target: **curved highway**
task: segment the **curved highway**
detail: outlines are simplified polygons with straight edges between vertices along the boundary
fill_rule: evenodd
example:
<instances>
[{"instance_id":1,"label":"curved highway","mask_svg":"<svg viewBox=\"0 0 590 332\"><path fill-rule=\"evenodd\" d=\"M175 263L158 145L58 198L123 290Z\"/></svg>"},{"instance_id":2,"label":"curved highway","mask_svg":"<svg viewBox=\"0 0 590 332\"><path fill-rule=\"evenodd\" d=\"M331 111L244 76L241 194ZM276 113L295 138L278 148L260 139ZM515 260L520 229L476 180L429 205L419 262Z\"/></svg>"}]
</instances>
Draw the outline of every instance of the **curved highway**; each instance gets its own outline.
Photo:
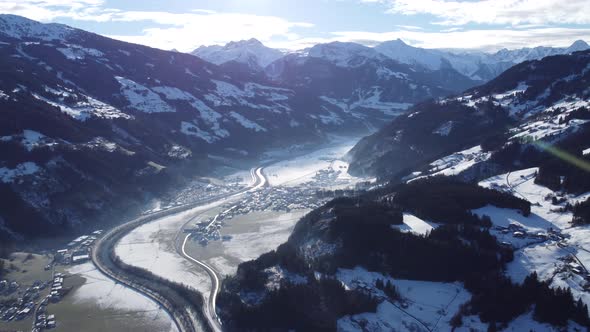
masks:
<instances>
[{"instance_id":1,"label":"curved highway","mask_svg":"<svg viewBox=\"0 0 590 332\"><path fill-rule=\"evenodd\" d=\"M186 245L191 235L190 233L185 236L180 249L182 255L187 259L204 269L210 277L212 282L211 292L207 306L208 315L206 315L210 321L210 326L217 331L222 331L221 321L216 312L216 303L217 295L220 289L220 281L217 272L210 266L204 262L197 259L189 255L186 251ZM231 195L230 197L237 197L249 191L254 191L268 184L268 182L263 172L263 167L258 167L257 169L252 169L250 173L253 181L248 190ZM216 221L219 216L218 213L207 227L208 228Z\"/></svg>"},{"instance_id":2,"label":"curved highway","mask_svg":"<svg viewBox=\"0 0 590 332\"><path fill-rule=\"evenodd\" d=\"M144 215L114 228L107 232L104 236L97 240L91 254L91 258L97 269L110 278L138 292L160 304L172 317L179 331L184 332L191 332L196 330L198 326L206 322L200 322L190 309L199 311L204 308L190 308L177 297L171 297L168 291L161 291L167 285L150 285L150 281L140 276L131 275L115 264L114 249L119 240L136 228L151 221L188 210L199 206L233 198L266 185L267 181L262 172L262 167L250 169L250 174L253 181L250 186L231 194L222 195L192 203ZM190 234L184 240L181 250L183 256L204 269L210 276L212 280L212 286L211 295L207 304L208 317L210 329L221 331L221 324L216 312L216 299L219 288L219 278L214 270L206 264L195 259L185 253L185 246ZM177 311L173 308L185 308L185 310Z\"/></svg>"}]
</instances>

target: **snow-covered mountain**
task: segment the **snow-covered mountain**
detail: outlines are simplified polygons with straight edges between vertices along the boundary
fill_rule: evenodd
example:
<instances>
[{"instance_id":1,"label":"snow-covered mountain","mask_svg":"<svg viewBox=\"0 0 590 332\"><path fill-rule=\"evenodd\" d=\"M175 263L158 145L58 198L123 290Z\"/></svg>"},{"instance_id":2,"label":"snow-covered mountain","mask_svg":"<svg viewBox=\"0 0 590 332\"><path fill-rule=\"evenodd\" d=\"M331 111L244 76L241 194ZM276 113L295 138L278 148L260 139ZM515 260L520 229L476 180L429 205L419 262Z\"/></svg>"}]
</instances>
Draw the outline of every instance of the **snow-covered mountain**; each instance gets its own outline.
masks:
<instances>
[{"instance_id":1,"label":"snow-covered mountain","mask_svg":"<svg viewBox=\"0 0 590 332\"><path fill-rule=\"evenodd\" d=\"M357 67L363 65L368 60L383 60L386 58L374 49L355 43L333 42L332 43L322 44L318 44L301 53L306 53L308 57L325 59L341 67Z\"/></svg>"},{"instance_id":2,"label":"snow-covered mountain","mask_svg":"<svg viewBox=\"0 0 590 332\"><path fill-rule=\"evenodd\" d=\"M265 46L259 41L255 39L251 39L227 43L225 46L216 45L206 46L201 46L190 53L207 61L218 65L232 61L234 61L245 64L253 68L264 68L269 64L283 56L283 52Z\"/></svg>"},{"instance_id":3,"label":"snow-covered mountain","mask_svg":"<svg viewBox=\"0 0 590 332\"><path fill-rule=\"evenodd\" d=\"M417 48L406 44L399 39L392 41L385 42L376 46L375 50L385 55L402 63L420 65L433 70L440 69L441 67L450 66L464 75L473 79L481 81L487 81L493 79L507 69L514 65L525 61L538 60L550 55L566 54L589 49L590 47L586 42L579 40L573 43L570 47L564 48L542 47L516 49L512 50L504 49L494 53L472 52L455 52L442 50Z\"/></svg>"},{"instance_id":4,"label":"snow-covered mountain","mask_svg":"<svg viewBox=\"0 0 590 332\"><path fill-rule=\"evenodd\" d=\"M300 57L322 58L329 61L340 67L355 67L362 66L366 60L382 60L387 57L401 63L419 67L430 70L453 69L464 76L480 83L486 82L496 77L509 68L525 61L538 60L550 55L566 54L589 49L590 45L580 39L567 48L544 47L526 48L510 50L503 49L494 53L474 52L417 48L405 43L400 39L381 43L373 48L350 42L333 42L325 44L319 44L307 49L294 53ZM234 61L248 66L252 68L264 68L285 56L290 58L294 54L286 54L278 50L266 47L256 39L245 41L231 42L224 46L202 46L195 50L192 54L219 65Z\"/></svg>"},{"instance_id":5,"label":"snow-covered mountain","mask_svg":"<svg viewBox=\"0 0 590 332\"><path fill-rule=\"evenodd\" d=\"M382 54L402 63L411 64L416 64L431 69L438 69L442 66L444 59L441 53L421 48L413 47L405 43L400 39L388 41L375 46L375 50Z\"/></svg>"},{"instance_id":6,"label":"snow-covered mountain","mask_svg":"<svg viewBox=\"0 0 590 332\"><path fill-rule=\"evenodd\" d=\"M486 84L470 89L459 95L417 105L377 133L362 140L349 152L351 172L375 175L392 182L369 197L381 196L377 201L388 206L403 206L404 215L402 229L417 233L423 225L407 214L416 212L430 225L437 225L426 238L430 237L443 227L437 220L448 218L471 228L477 221L465 216L452 216L452 210L463 205L467 213L482 219L487 226L477 225L490 239L510 252L510 257L499 272L504 286L492 287L486 280L485 287L494 291L489 299L490 307L502 307L502 293L506 291L508 303L521 300L511 296L515 291L514 285L542 284L556 293L563 292L572 302L578 301L577 309L556 306L544 312L562 319L542 318L538 305L530 318L517 317L530 310L528 304L503 317L502 328L506 330L527 330L541 323L557 324L566 330L587 330L589 325L586 268L590 263L590 257L585 253L589 245L590 167L590 49L569 55L557 55L516 65ZM386 316L366 314L354 316L346 322L348 326L382 326L391 322ZM303 247L289 252L306 252L304 248L320 247L307 235L293 238L306 240ZM530 205L529 211L519 210L518 205L506 206L507 201L515 199ZM458 326L466 330L478 319L459 319ZM503 194L505 199L492 201L482 196ZM360 199L349 200L349 206L359 206ZM403 269L397 260L392 275ZM420 260L422 264L429 266L427 279L432 277L434 269ZM533 329L552 331L556 328L539 326ZM378 271L385 265L379 262L371 266ZM316 224L325 229L328 222L322 220ZM313 227L297 225L296 229L309 230ZM566 316L578 310L581 315ZM487 322L498 322L487 315ZM359 238L358 230L349 232ZM484 187L486 195L477 194ZM582 326L572 326L570 319ZM467 182L473 186L473 190L467 189ZM346 211L348 216L359 212ZM374 264L368 258L365 264ZM415 258L415 246L411 255ZM424 321L432 319L428 314ZM338 242L329 242L326 247ZM466 204L477 204L466 208Z\"/></svg>"},{"instance_id":7,"label":"snow-covered mountain","mask_svg":"<svg viewBox=\"0 0 590 332\"><path fill-rule=\"evenodd\" d=\"M458 96L419 104L375 134L360 141L349 154L352 160L350 172L376 175L386 178L400 178L409 175L413 169L445 155L459 154L449 159L465 159L460 151L479 145L493 145L499 142L524 142L533 146L530 142L540 141L546 144L558 144L573 135L588 131L587 119L589 119L590 94L587 88L590 81L590 51L583 51L568 55L558 55L523 63L513 67L486 84L466 91ZM446 172L462 173L474 165L487 160L492 154L481 153L471 154L471 163ZM425 169L414 169L423 175L444 170L440 166L431 165ZM584 143L575 154L580 155L588 143Z\"/></svg>"},{"instance_id":8,"label":"snow-covered mountain","mask_svg":"<svg viewBox=\"0 0 590 332\"><path fill-rule=\"evenodd\" d=\"M300 58L283 57L272 63L285 65L273 75L236 61L216 65L189 54L167 51L126 43L62 25L46 25L17 16L0 15L0 122L0 234L7 230L29 235L77 227L125 207L130 212L146 197L153 195L187 176L200 175L238 158L254 158L266 149L293 144L318 143L331 134L363 134L374 130L402 113L414 103L455 93L474 84L469 80L460 81L457 73L416 69L381 56L362 61L362 66L342 67L325 59L309 57ZM74 191L81 183L87 184L81 189Z\"/></svg>"}]
</instances>

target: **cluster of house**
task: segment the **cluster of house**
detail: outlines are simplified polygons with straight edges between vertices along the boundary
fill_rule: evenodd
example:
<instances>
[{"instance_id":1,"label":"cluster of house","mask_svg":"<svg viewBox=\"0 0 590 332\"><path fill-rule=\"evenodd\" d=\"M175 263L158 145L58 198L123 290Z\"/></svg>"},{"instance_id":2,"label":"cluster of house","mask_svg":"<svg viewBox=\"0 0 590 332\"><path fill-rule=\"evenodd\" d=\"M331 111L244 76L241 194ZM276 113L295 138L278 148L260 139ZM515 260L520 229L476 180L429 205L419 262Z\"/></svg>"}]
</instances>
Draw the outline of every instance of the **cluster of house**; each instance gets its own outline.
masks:
<instances>
[{"instance_id":1,"label":"cluster of house","mask_svg":"<svg viewBox=\"0 0 590 332\"><path fill-rule=\"evenodd\" d=\"M21 296L8 301L4 301L2 305L0 305L0 318L5 321L22 320L34 312L35 306L35 302L39 297L41 291L48 287L49 282L36 281L33 285L25 289ZM0 283L0 293L5 296L10 295L19 290L21 286L14 282L9 282L3 279Z\"/></svg>"},{"instance_id":2,"label":"cluster of house","mask_svg":"<svg viewBox=\"0 0 590 332\"><path fill-rule=\"evenodd\" d=\"M64 275L60 273L55 273L51 290L49 297L49 299L53 302L58 302L62 297L64 293L63 285L64 279Z\"/></svg>"},{"instance_id":3,"label":"cluster of house","mask_svg":"<svg viewBox=\"0 0 590 332\"><path fill-rule=\"evenodd\" d=\"M232 238L229 236L221 236L220 231L222 224L221 220L214 219L210 219L206 221L196 224L193 229L189 229L186 231L192 233L194 239L202 245L207 245L211 241L215 241L222 240L226 241Z\"/></svg>"},{"instance_id":4,"label":"cluster of house","mask_svg":"<svg viewBox=\"0 0 590 332\"><path fill-rule=\"evenodd\" d=\"M43 330L44 329L51 329L56 327L57 323L56 324L56 319L54 314L51 314L47 315L44 313L39 312L39 308L37 314L35 321L34 327L32 331L33 332L39 332Z\"/></svg>"},{"instance_id":5,"label":"cluster of house","mask_svg":"<svg viewBox=\"0 0 590 332\"><path fill-rule=\"evenodd\" d=\"M547 232L530 232L521 225L516 223L510 223L507 227L501 226L495 226L494 228L500 231L502 234L511 235L516 238L522 239L526 238L531 239L536 239L540 241L545 241L549 240L560 241L564 239L564 235L558 230L551 228L548 229Z\"/></svg>"},{"instance_id":6,"label":"cluster of house","mask_svg":"<svg viewBox=\"0 0 590 332\"><path fill-rule=\"evenodd\" d=\"M245 184L236 178L228 181L222 185L200 181L193 181L188 186L177 192L175 192L173 196L163 198L162 201L164 202L165 208L177 205L183 205L203 200L217 196L221 194L226 194L235 192L245 188Z\"/></svg>"},{"instance_id":7,"label":"cluster of house","mask_svg":"<svg viewBox=\"0 0 590 332\"><path fill-rule=\"evenodd\" d=\"M569 255L565 257L565 269L566 269L574 273L579 275L583 275L585 277L586 281L590 281L590 274L588 274L586 270L577 260L573 255ZM586 291L590 290L590 283L586 282L584 286L583 286Z\"/></svg>"},{"instance_id":8,"label":"cluster of house","mask_svg":"<svg viewBox=\"0 0 590 332\"><path fill-rule=\"evenodd\" d=\"M2 315L2 320L6 321L19 320L23 319L33 312L35 306L34 302L27 302L19 304L17 303L9 307L3 308L0 312Z\"/></svg>"},{"instance_id":9,"label":"cluster of house","mask_svg":"<svg viewBox=\"0 0 590 332\"><path fill-rule=\"evenodd\" d=\"M315 209L325 202L316 196L316 190L312 187L285 187L281 186L279 187L270 187L257 191L246 197L241 201L236 208L231 211L228 217L230 218L237 215L241 215L256 211L268 211L268 210L288 212L292 210L303 209Z\"/></svg>"},{"instance_id":10,"label":"cluster of house","mask_svg":"<svg viewBox=\"0 0 590 332\"><path fill-rule=\"evenodd\" d=\"M79 264L88 261L90 258L89 252L92 245L103 232L102 230L97 230L88 235L84 235L80 236L69 243L68 242L67 248L61 249L56 251L54 258L54 262L58 264L68 265L71 264ZM52 265L48 265L45 269L50 269Z\"/></svg>"},{"instance_id":11,"label":"cluster of house","mask_svg":"<svg viewBox=\"0 0 590 332\"><path fill-rule=\"evenodd\" d=\"M0 295L8 295L15 291L19 288L19 284L15 281L9 282L11 281L5 280L1 280L0 283Z\"/></svg>"},{"instance_id":12,"label":"cluster of house","mask_svg":"<svg viewBox=\"0 0 590 332\"><path fill-rule=\"evenodd\" d=\"M47 314L47 305L51 302L59 302L65 293L63 285L65 276L61 273L55 273L51 280L43 282L38 280L34 282L31 286L25 289L21 296L5 301L0 304L0 318L4 321L22 320L34 314L33 332L49 329L56 327L56 322L55 315ZM15 282L8 283L5 279L0 282L0 290L2 290L2 295L10 295L19 289L19 285ZM41 301L37 302L40 297L42 292L49 288L49 294L45 295Z\"/></svg>"}]
</instances>

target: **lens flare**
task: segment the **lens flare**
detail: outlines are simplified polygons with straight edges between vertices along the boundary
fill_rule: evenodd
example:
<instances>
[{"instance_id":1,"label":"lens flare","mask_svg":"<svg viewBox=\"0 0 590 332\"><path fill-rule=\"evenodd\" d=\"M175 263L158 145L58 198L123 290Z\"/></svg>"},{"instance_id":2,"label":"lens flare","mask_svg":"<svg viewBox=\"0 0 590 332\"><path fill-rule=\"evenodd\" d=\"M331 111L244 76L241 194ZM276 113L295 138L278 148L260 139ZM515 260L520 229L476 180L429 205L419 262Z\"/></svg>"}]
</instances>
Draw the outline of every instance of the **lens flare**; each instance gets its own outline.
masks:
<instances>
[{"instance_id":1,"label":"lens flare","mask_svg":"<svg viewBox=\"0 0 590 332\"><path fill-rule=\"evenodd\" d=\"M541 141L537 141L532 144L537 146L543 150L564 161L585 171L590 173L590 162L582 159L568 152L562 150L554 146Z\"/></svg>"}]
</instances>

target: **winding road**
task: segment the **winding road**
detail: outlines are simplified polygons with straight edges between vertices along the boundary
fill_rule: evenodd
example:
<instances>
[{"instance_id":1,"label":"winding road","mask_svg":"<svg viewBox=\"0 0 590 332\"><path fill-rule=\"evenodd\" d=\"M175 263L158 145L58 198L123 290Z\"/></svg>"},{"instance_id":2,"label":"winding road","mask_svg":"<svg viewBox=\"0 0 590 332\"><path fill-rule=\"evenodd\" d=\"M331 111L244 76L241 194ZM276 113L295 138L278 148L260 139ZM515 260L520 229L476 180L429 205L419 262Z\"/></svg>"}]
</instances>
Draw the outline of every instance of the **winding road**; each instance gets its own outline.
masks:
<instances>
[{"instance_id":1,"label":"winding road","mask_svg":"<svg viewBox=\"0 0 590 332\"><path fill-rule=\"evenodd\" d=\"M247 192L254 191L268 184L261 167L250 169L250 174L253 182L246 188L230 194L221 195L211 198L180 206L144 215L116 227L107 232L104 236L98 239L91 253L92 260L97 269L113 280L130 288L155 301L167 311L173 319L179 331L184 332L191 332L197 330L197 326L206 322L199 322L197 317L191 312L191 308L187 308L187 303L182 303L182 299L169 296L169 292L165 291L167 285L155 285L141 276L131 275L117 266L114 262L114 249L118 242L137 227L164 217L204 205L239 197ZM216 331L221 331L221 322L216 313L216 300L220 285L219 278L214 269L186 253L185 246L191 234L185 237L180 250L181 255L206 271L212 280L211 295L207 304L206 312L203 312L209 321L208 327ZM192 310L202 310L206 308L192 308ZM184 310L177 310L173 308L184 308Z\"/></svg>"},{"instance_id":2,"label":"winding road","mask_svg":"<svg viewBox=\"0 0 590 332\"><path fill-rule=\"evenodd\" d=\"M187 259L205 270L210 277L212 282L211 292L207 307L208 314L206 315L210 320L210 326L216 331L222 331L221 321L216 312L216 301L220 286L220 281L219 276L213 268L204 262L197 259L189 255L186 251L186 245L191 235L189 232L184 239L181 248L181 254ZM268 181L263 173L263 167L259 167L251 170L252 182L250 186L251 188L243 192L239 192L232 195L228 198L236 197L250 191L254 191L268 184ZM208 229L216 221L220 214L217 214L207 226Z\"/></svg>"}]
</instances>

